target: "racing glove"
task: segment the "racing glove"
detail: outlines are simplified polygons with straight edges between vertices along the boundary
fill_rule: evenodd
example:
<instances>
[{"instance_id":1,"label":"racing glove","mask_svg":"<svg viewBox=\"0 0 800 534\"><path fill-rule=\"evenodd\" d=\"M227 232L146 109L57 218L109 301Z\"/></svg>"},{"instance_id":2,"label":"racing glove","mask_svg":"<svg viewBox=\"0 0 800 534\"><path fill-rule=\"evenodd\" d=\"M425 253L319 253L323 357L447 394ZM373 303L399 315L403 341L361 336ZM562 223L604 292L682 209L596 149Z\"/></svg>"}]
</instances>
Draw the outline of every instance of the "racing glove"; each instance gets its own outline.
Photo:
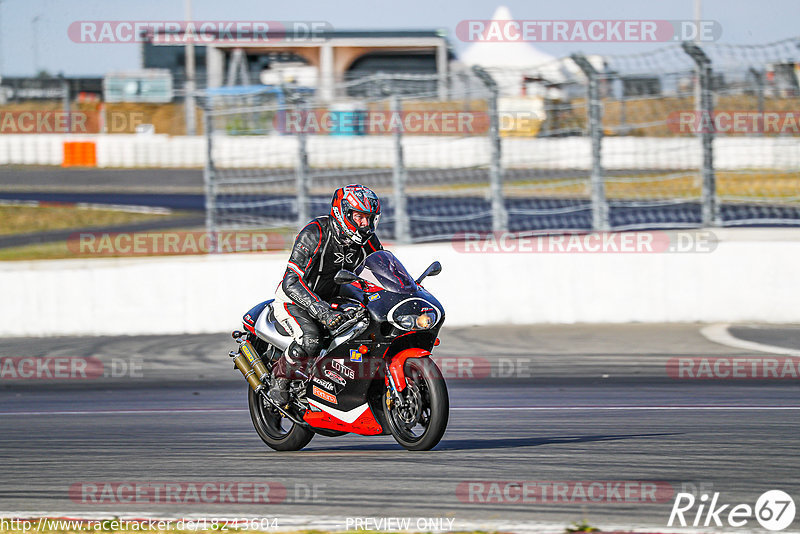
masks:
<instances>
[{"instance_id":1,"label":"racing glove","mask_svg":"<svg viewBox=\"0 0 800 534\"><path fill-rule=\"evenodd\" d=\"M322 303L316 303L313 310L317 319L330 331L334 331L344 323L348 319L347 315L342 312L329 308L328 306Z\"/></svg>"}]
</instances>

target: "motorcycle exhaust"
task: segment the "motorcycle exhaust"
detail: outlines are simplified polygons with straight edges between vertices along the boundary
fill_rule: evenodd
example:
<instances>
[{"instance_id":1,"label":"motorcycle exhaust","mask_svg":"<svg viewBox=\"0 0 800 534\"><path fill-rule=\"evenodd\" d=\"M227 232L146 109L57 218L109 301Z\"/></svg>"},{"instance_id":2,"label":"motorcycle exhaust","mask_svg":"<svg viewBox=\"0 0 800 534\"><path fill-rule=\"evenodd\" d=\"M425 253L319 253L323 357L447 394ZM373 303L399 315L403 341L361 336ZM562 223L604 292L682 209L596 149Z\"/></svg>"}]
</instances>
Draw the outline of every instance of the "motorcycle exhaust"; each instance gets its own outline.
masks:
<instances>
[{"instance_id":1,"label":"motorcycle exhaust","mask_svg":"<svg viewBox=\"0 0 800 534\"><path fill-rule=\"evenodd\" d=\"M250 386L255 392L260 392L265 386L256 376L255 372L245 356L240 352L232 351L228 354L233 358L234 366L239 369Z\"/></svg>"},{"instance_id":2,"label":"motorcycle exhaust","mask_svg":"<svg viewBox=\"0 0 800 534\"><path fill-rule=\"evenodd\" d=\"M269 377L269 372L258 353L254 348L249 340L247 340L240 344L239 350L247 359L260 382L266 381Z\"/></svg>"},{"instance_id":3,"label":"motorcycle exhaust","mask_svg":"<svg viewBox=\"0 0 800 534\"><path fill-rule=\"evenodd\" d=\"M251 343L247 338L247 334L238 330L232 332L232 336L239 345L238 355L234 350L230 353L235 365L243 374L255 391L259 391L258 386L263 386L263 382L269 379L269 371L260 356ZM251 375L256 382L250 381Z\"/></svg>"}]
</instances>

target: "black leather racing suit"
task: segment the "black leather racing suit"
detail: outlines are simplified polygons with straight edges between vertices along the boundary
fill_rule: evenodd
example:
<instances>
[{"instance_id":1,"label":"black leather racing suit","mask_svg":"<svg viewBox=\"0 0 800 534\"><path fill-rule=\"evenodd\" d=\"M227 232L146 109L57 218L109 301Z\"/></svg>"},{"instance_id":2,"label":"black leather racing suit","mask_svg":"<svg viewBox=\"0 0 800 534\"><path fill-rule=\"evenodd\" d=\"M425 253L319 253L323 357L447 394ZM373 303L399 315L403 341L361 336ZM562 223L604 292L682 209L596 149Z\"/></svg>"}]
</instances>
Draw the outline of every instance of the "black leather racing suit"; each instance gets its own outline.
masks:
<instances>
[{"instance_id":1,"label":"black leather racing suit","mask_svg":"<svg viewBox=\"0 0 800 534\"><path fill-rule=\"evenodd\" d=\"M370 254L383 248L375 234L363 245L345 245L339 232L328 216L322 216L311 221L301 230L295 240L284 276L277 289L274 307L275 316L294 340L276 366L275 375L284 378L292 378L290 371L305 368L309 361L317 356L321 348L322 326L319 321L319 316L330 309L329 301L338 293L338 286L332 279L340 269L352 270Z\"/></svg>"}]
</instances>

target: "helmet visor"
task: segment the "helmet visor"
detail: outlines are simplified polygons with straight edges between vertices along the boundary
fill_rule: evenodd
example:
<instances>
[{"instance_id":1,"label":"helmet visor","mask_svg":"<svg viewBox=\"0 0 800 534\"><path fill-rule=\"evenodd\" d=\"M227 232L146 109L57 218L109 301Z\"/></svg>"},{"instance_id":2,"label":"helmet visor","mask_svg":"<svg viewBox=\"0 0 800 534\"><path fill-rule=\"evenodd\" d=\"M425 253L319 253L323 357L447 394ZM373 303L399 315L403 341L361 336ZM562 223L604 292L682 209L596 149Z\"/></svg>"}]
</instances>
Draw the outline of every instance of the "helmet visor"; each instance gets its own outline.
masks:
<instances>
[{"instance_id":1,"label":"helmet visor","mask_svg":"<svg viewBox=\"0 0 800 534\"><path fill-rule=\"evenodd\" d=\"M353 210L351 210L347 217L356 230L363 235L371 234L375 232L375 229L379 215L374 213L370 213Z\"/></svg>"}]
</instances>

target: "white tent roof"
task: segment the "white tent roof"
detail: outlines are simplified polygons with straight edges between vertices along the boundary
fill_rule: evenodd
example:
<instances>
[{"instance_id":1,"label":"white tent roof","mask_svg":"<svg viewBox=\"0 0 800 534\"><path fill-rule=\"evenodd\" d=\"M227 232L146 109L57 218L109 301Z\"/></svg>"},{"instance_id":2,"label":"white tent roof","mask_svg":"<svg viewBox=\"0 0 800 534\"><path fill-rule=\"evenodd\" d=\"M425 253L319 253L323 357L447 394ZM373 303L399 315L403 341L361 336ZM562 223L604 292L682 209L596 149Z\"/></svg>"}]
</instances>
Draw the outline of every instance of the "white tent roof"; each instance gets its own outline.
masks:
<instances>
[{"instance_id":1,"label":"white tent roof","mask_svg":"<svg viewBox=\"0 0 800 534\"><path fill-rule=\"evenodd\" d=\"M467 66L478 65L487 69L494 78L503 96L515 96L521 93L523 78L527 76L539 75L550 83L563 83L569 80L583 79L584 75L570 57L557 58L538 50L528 42L520 41L478 41L465 50L461 57L461 62ZM500 21L513 20L509 8L500 5L495 12L491 20ZM596 56L586 56L590 63L598 70L604 70L603 57Z\"/></svg>"},{"instance_id":2,"label":"white tent roof","mask_svg":"<svg viewBox=\"0 0 800 534\"><path fill-rule=\"evenodd\" d=\"M508 41L496 42L478 41L469 46L461 56L461 61L468 65L479 65L485 67L530 67L553 61L555 57L540 51L527 42L519 41ZM498 6L491 20L503 21L513 19L509 9L504 6Z\"/></svg>"}]
</instances>

